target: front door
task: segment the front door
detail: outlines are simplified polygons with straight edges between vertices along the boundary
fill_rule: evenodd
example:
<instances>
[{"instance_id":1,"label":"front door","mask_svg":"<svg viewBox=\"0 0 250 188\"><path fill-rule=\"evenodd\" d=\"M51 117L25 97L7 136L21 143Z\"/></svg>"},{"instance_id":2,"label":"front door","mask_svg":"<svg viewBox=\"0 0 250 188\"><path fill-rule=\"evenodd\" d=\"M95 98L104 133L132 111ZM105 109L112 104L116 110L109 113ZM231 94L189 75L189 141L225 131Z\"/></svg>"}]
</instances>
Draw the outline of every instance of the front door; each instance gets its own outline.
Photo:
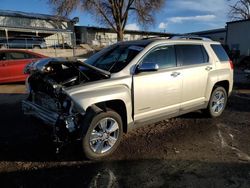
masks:
<instances>
[{"instance_id":1,"label":"front door","mask_svg":"<svg viewBox=\"0 0 250 188\"><path fill-rule=\"evenodd\" d=\"M134 118L135 122L140 122L152 118L165 115L175 114L179 112L181 96L182 84L182 76L179 72L176 66L176 59L174 46L160 46L150 51L143 59L139 64L150 63L154 63L158 64L160 70L152 72L141 72L137 73L133 76L134 98Z\"/></svg>"}]
</instances>

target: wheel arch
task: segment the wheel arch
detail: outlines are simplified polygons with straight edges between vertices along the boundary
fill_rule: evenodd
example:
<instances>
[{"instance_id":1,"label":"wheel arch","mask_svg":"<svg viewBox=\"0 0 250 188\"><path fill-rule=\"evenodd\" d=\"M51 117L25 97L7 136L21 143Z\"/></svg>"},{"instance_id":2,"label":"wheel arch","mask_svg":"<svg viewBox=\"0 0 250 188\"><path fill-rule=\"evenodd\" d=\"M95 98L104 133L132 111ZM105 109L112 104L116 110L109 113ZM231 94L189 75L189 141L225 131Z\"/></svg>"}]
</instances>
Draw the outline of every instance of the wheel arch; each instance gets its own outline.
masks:
<instances>
[{"instance_id":1,"label":"wheel arch","mask_svg":"<svg viewBox=\"0 0 250 188\"><path fill-rule=\"evenodd\" d=\"M123 132L126 133L127 133L128 130L127 109L124 101L120 99L114 99L116 100L111 100L107 101L99 102L92 105L87 108L86 113L92 113L89 111L94 111L96 113L101 113L103 111L108 111L106 110L110 109L116 112L121 116L123 127Z\"/></svg>"},{"instance_id":2,"label":"wheel arch","mask_svg":"<svg viewBox=\"0 0 250 188\"><path fill-rule=\"evenodd\" d=\"M215 83L211 93L212 93L215 88L219 86L224 88L226 91L228 96L229 94L229 81L227 80L222 80L224 81L220 81L216 83Z\"/></svg>"}]
</instances>

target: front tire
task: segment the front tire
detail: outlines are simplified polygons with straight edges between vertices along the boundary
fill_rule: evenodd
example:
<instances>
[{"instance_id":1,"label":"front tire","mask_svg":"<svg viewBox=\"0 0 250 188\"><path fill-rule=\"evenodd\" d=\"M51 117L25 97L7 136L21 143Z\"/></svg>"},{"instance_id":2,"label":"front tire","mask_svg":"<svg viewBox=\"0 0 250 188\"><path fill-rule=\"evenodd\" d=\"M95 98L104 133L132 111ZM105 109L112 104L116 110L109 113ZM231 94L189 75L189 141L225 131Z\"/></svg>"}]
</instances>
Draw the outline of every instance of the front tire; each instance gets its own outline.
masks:
<instances>
[{"instance_id":1,"label":"front tire","mask_svg":"<svg viewBox=\"0 0 250 188\"><path fill-rule=\"evenodd\" d=\"M209 103L207 108L206 111L207 115L210 117L214 118L220 116L223 112L226 106L228 97L226 90L223 87L219 86L218 85L213 91L210 97Z\"/></svg>"},{"instance_id":2,"label":"front tire","mask_svg":"<svg viewBox=\"0 0 250 188\"><path fill-rule=\"evenodd\" d=\"M117 148L119 144L122 137L123 129L122 122L121 118L119 114L111 110L108 110L108 111L93 115L91 118L85 118L90 120L88 120L84 124L89 127L88 128L85 133L83 137L82 142L83 151L85 155L88 159L96 160L100 160L105 158L113 153Z\"/></svg>"}]
</instances>

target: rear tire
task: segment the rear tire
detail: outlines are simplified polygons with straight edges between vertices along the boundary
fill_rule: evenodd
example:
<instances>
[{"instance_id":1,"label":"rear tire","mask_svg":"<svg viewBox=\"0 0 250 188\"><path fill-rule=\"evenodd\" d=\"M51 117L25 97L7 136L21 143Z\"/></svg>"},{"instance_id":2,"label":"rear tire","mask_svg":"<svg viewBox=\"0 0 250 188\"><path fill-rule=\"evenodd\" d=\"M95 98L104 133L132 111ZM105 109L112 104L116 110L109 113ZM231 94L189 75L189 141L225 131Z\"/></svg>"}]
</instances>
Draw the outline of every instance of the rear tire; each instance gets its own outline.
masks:
<instances>
[{"instance_id":1,"label":"rear tire","mask_svg":"<svg viewBox=\"0 0 250 188\"><path fill-rule=\"evenodd\" d=\"M123 131L122 120L119 114L112 110L108 110L108 111L97 114L91 115L92 117L86 119L87 122L83 122L86 129L82 141L82 145L83 151L85 155L88 159L97 160L101 160L112 154L117 148L121 140Z\"/></svg>"},{"instance_id":2,"label":"rear tire","mask_svg":"<svg viewBox=\"0 0 250 188\"><path fill-rule=\"evenodd\" d=\"M211 95L210 98L207 109L205 111L206 114L210 117L214 118L220 116L223 112L226 106L228 97L227 94L226 90L222 87L220 86L216 86Z\"/></svg>"}]
</instances>

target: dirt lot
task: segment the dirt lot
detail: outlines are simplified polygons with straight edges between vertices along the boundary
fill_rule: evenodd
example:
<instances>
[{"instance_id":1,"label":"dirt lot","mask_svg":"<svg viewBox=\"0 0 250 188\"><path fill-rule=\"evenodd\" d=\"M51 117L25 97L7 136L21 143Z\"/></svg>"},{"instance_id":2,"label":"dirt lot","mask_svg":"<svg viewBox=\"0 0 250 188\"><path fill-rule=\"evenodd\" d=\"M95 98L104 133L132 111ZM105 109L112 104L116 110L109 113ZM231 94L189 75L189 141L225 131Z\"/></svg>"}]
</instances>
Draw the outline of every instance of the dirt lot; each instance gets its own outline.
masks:
<instances>
[{"instance_id":1,"label":"dirt lot","mask_svg":"<svg viewBox=\"0 0 250 188\"><path fill-rule=\"evenodd\" d=\"M0 187L233 187L250 187L250 88L247 84L237 86L222 117L215 119L205 119L199 111L180 117L164 121L139 129L124 136L118 150L109 160L102 162L92 162L83 159L77 144L67 146L59 155L55 155L55 149L43 124L38 121L24 118L21 113L20 102L25 96L23 84L13 84L11 85L0 85Z\"/></svg>"}]
</instances>

